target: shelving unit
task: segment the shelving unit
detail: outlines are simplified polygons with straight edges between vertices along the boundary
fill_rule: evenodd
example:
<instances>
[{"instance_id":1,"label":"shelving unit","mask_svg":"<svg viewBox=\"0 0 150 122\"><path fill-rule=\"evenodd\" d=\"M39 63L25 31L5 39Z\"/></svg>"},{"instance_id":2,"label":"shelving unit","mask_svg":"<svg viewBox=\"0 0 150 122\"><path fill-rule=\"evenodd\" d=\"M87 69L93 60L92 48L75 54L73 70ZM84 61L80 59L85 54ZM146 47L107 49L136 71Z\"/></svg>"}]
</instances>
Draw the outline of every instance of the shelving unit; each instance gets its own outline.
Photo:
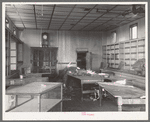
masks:
<instances>
[{"instance_id":1,"label":"shelving unit","mask_svg":"<svg viewBox=\"0 0 150 122\"><path fill-rule=\"evenodd\" d=\"M102 60L104 62L106 62L107 56L106 47L108 46L104 46L102 47L103 49L102 50L104 51L102 57L103 57Z\"/></svg>"},{"instance_id":2,"label":"shelving unit","mask_svg":"<svg viewBox=\"0 0 150 122\"><path fill-rule=\"evenodd\" d=\"M120 42L112 44L105 45L104 44L102 49L103 51L103 60L101 61L108 63L109 65L109 67L114 68L118 68L119 64L121 61L125 62L124 67L124 69L129 69L127 70L131 69L132 65L139 59L145 58L145 38L140 38L142 39L127 40L129 41Z\"/></svg>"},{"instance_id":3,"label":"shelving unit","mask_svg":"<svg viewBox=\"0 0 150 122\"><path fill-rule=\"evenodd\" d=\"M6 27L5 30L5 48L6 62L5 67L6 65L6 73L5 71L6 76L9 76L13 74L14 72L15 71L19 69L17 68L21 65L19 64L23 64L23 42L18 38L13 33L10 29Z\"/></svg>"},{"instance_id":4,"label":"shelving unit","mask_svg":"<svg viewBox=\"0 0 150 122\"><path fill-rule=\"evenodd\" d=\"M58 47L45 47L47 48L39 47L31 47L31 56L30 54L31 58L30 57L32 65L33 66L32 71L34 73L48 73L55 74L56 70L57 58L57 53Z\"/></svg>"}]
</instances>

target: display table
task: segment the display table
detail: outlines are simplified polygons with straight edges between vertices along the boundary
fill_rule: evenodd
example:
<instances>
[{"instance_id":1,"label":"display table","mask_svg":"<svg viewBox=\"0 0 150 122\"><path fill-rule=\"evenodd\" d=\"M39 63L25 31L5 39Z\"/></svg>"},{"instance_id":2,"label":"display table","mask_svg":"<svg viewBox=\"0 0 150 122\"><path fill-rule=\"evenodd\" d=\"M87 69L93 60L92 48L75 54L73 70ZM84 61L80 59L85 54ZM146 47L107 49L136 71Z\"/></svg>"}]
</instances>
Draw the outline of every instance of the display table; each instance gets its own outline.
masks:
<instances>
[{"instance_id":1,"label":"display table","mask_svg":"<svg viewBox=\"0 0 150 122\"><path fill-rule=\"evenodd\" d=\"M141 89L137 88L133 86L128 85L124 85L113 83L98 82L99 86L100 101L100 105L101 107L103 93L103 89L116 100L117 100L118 110L118 111L122 111L122 105L125 104L144 104L146 103L146 99L143 99L140 97L145 96L145 91Z\"/></svg>"},{"instance_id":2,"label":"display table","mask_svg":"<svg viewBox=\"0 0 150 122\"><path fill-rule=\"evenodd\" d=\"M66 85L67 87L72 86L73 87L77 87L81 89L81 100L83 100L83 94L87 93L91 93L93 91L94 93L94 90L86 90L86 92L83 88L83 85L86 84L96 84L97 82L101 82L103 80L103 76L80 76L70 75L69 73Z\"/></svg>"},{"instance_id":3,"label":"display table","mask_svg":"<svg viewBox=\"0 0 150 122\"><path fill-rule=\"evenodd\" d=\"M62 84L60 83L55 83L49 82L51 83L45 82L34 82L21 86L15 87L11 89L6 90L6 95L15 95L15 107L11 110L9 111L14 112L45 112L49 110L57 104L62 101ZM56 97L48 98L41 98L41 96L49 92L51 92L56 88L58 88L57 93L54 93ZM22 98L17 97L20 96L25 96L23 95L27 96L27 95L31 96L30 98L26 97ZM17 101L20 101L18 100L25 101L22 103ZM59 94L61 95L56 95Z\"/></svg>"},{"instance_id":4,"label":"display table","mask_svg":"<svg viewBox=\"0 0 150 122\"><path fill-rule=\"evenodd\" d=\"M48 77L41 77L38 76L34 77L28 77L21 79L20 78L14 79L6 79L6 87L13 86L19 86L27 84L33 82L48 82L48 80L49 82ZM12 82L12 83L11 84L11 82Z\"/></svg>"}]
</instances>

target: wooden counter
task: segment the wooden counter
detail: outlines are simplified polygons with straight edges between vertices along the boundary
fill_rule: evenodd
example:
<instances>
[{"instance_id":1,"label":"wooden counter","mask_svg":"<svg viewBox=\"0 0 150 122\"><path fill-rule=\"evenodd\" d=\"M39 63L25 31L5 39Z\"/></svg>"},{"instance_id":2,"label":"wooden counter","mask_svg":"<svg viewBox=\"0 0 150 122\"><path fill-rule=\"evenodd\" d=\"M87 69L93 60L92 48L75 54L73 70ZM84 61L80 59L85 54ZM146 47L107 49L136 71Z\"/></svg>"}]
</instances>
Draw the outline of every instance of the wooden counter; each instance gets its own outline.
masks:
<instances>
[{"instance_id":1,"label":"wooden counter","mask_svg":"<svg viewBox=\"0 0 150 122\"><path fill-rule=\"evenodd\" d=\"M143 96L145 96L145 91L141 89L137 88L133 86L127 85L123 85L115 83L110 83L98 82L99 86L100 102L100 107L102 103L103 89L110 95L113 96L111 97L117 100L118 110L118 111L122 111L122 105L125 104L144 104L145 106L146 100L147 99L142 99Z\"/></svg>"},{"instance_id":2,"label":"wooden counter","mask_svg":"<svg viewBox=\"0 0 150 122\"><path fill-rule=\"evenodd\" d=\"M13 110L11 111L18 111L16 112L22 111L26 112L29 111L27 112L35 111L33 112L40 111L38 112L44 111L48 111L51 107L55 105L62 100L62 84L60 83L55 83L49 82L51 83L45 82L32 82L34 83L25 84L27 85L20 86L10 89L6 90L6 95L15 95L15 107L17 107ZM60 93L61 95L59 99L41 99L41 95L42 95L53 90L54 89L58 87L60 87ZM18 107L18 99L19 101L18 96L21 95L29 95L31 96L31 100L22 105ZM38 97L33 97L36 96ZM49 105L49 109L48 107ZM29 107L31 108L28 108Z\"/></svg>"},{"instance_id":3,"label":"wooden counter","mask_svg":"<svg viewBox=\"0 0 150 122\"><path fill-rule=\"evenodd\" d=\"M17 86L27 84L33 82L48 82L48 77L25 77L27 78L19 79L20 78L16 79L6 79L6 87L13 86ZM12 85L11 82L11 81L13 81Z\"/></svg>"}]
</instances>

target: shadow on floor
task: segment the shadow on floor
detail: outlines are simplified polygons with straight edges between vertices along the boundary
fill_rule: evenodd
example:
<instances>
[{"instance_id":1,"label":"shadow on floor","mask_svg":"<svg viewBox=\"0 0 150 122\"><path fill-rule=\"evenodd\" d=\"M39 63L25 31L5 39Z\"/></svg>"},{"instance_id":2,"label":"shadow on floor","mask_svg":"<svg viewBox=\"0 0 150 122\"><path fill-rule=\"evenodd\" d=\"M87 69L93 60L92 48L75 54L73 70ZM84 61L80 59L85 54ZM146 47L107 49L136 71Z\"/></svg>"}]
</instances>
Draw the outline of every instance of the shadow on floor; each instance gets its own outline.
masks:
<instances>
[{"instance_id":1,"label":"shadow on floor","mask_svg":"<svg viewBox=\"0 0 150 122\"><path fill-rule=\"evenodd\" d=\"M70 99L72 100L63 100L62 103L62 112L99 112L97 111L102 112L109 112L114 111L112 112L116 111L117 113L118 109L117 104L109 98L104 98L102 102L102 106L99 106L99 100L95 101L89 100L90 99L86 100L88 99L82 101L78 99L74 98ZM122 107L124 112L125 111L130 112L135 111L145 111L145 107L144 105L140 106L142 105L123 105ZM60 109L57 108L60 108L60 104L56 105L50 112L57 112L55 111L60 112Z\"/></svg>"}]
</instances>

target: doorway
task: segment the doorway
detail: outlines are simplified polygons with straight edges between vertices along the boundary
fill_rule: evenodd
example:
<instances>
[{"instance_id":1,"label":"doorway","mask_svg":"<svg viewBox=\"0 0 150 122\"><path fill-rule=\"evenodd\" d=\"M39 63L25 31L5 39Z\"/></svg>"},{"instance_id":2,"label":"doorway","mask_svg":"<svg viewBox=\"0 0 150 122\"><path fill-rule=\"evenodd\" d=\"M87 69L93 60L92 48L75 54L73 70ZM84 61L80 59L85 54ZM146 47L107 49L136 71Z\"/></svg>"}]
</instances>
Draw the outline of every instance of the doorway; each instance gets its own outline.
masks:
<instances>
[{"instance_id":1,"label":"doorway","mask_svg":"<svg viewBox=\"0 0 150 122\"><path fill-rule=\"evenodd\" d=\"M86 53L88 52L77 52L77 67L79 67L81 69L86 69Z\"/></svg>"}]
</instances>

